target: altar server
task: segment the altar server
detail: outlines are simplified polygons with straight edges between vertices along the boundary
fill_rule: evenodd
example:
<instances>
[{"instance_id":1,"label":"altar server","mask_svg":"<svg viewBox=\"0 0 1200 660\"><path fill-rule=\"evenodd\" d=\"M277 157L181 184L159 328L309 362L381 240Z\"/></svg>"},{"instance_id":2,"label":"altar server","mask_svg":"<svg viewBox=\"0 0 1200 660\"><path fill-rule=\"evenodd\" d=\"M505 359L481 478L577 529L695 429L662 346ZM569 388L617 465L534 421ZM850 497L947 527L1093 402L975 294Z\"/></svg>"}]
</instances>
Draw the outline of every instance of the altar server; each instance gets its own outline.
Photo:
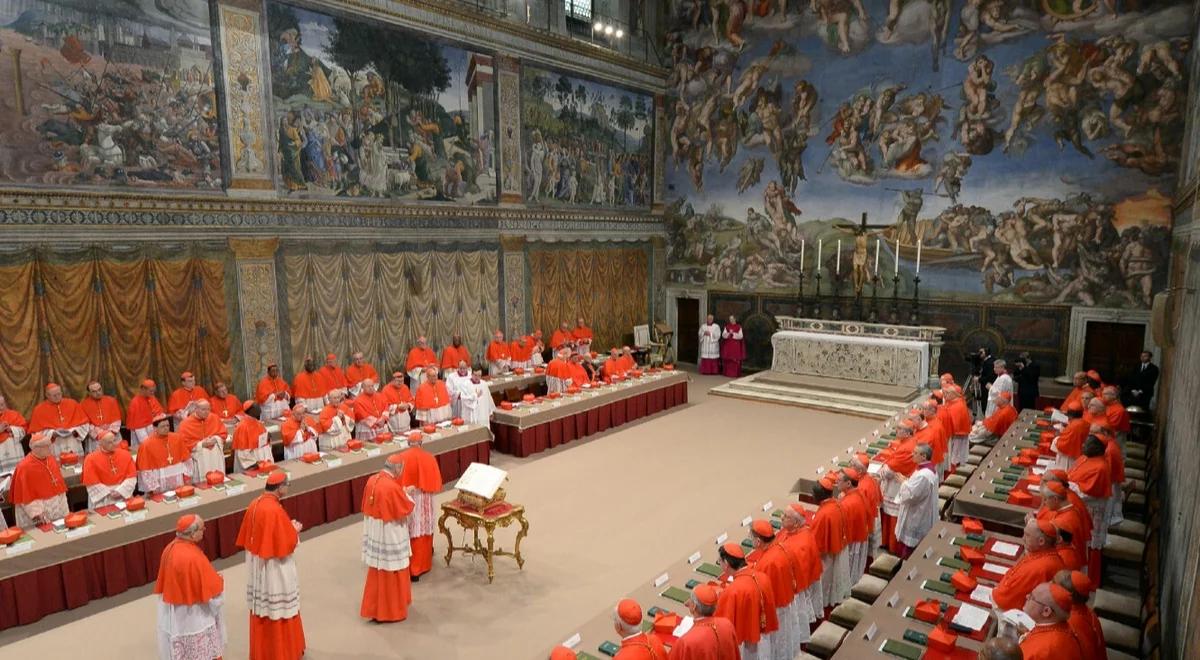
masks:
<instances>
[{"instance_id":1,"label":"altar server","mask_svg":"<svg viewBox=\"0 0 1200 660\"><path fill-rule=\"evenodd\" d=\"M399 478L415 507L408 520L408 527L412 551L410 570L413 581L418 581L420 577L432 569L433 537L436 527L435 509L433 499L443 486L442 474L436 458L422 447L424 436L419 439L409 439L409 447L398 454L405 467Z\"/></svg>"},{"instance_id":2,"label":"altar server","mask_svg":"<svg viewBox=\"0 0 1200 660\"><path fill-rule=\"evenodd\" d=\"M29 422L29 434L44 432L46 437L52 440L52 452L56 458L66 451L83 454L82 439L88 435L89 423L83 410L75 400L64 396L60 386L54 383L48 383L45 388L45 399L34 407Z\"/></svg>"},{"instance_id":3,"label":"altar server","mask_svg":"<svg viewBox=\"0 0 1200 660\"><path fill-rule=\"evenodd\" d=\"M14 506L16 526L24 528L50 523L67 515L70 511L66 495L66 485L57 460L53 457L52 442L45 433L36 433L31 436L30 451L17 465L12 476L9 498Z\"/></svg>"},{"instance_id":4,"label":"altar server","mask_svg":"<svg viewBox=\"0 0 1200 660\"><path fill-rule=\"evenodd\" d=\"M700 584L693 589L686 605L693 620L693 626L671 648L668 656L669 660L741 660L735 629L731 621L726 618L714 616L718 601L718 590L709 584ZM807 621L803 627L807 631Z\"/></svg>"},{"instance_id":5,"label":"altar server","mask_svg":"<svg viewBox=\"0 0 1200 660\"><path fill-rule=\"evenodd\" d=\"M667 660L667 652L661 641L656 636L642 631L641 626L643 616L641 608L633 599L622 599L615 608L613 616L615 632L621 637L621 645L613 660Z\"/></svg>"},{"instance_id":6,"label":"altar server","mask_svg":"<svg viewBox=\"0 0 1200 660\"><path fill-rule=\"evenodd\" d=\"M24 456L25 452L21 442L25 435L28 423L20 413L9 408L5 398L0 394L0 473L11 472Z\"/></svg>"},{"instance_id":7,"label":"altar server","mask_svg":"<svg viewBox=\"0 0 1200 660\"><path fill-rule=\"evenodd\" d=\"M190 453L184 440L177 434L170 431L170 418L164 413L160 413L154 420L154 433L141 444L136 456L139 490L146 493L159 493L176 488L190 478Z\"/></svg>"},{"instance_id":8,"label":"altar server","mask_svg":"<svg viewBox=\"0 0 1200 660\"><path fill-rule=\"evenodd\" d=\"M741 658L745 660L768 660L774 657L769 637L779 628L774 596L769 579L746 562L745 554L740 544L729 542L722 545L719 550L719 560L722 570L731 576L719 595L715 616L726 618L732 622L737 636Z\"/></svg>"},{"instance_id":9,"label":"altar server","mask_svg":"<svg viewBox=\"0 0 1200 660\"><path fill-rule=\"evenodd\" d=\"M188 514L179 518L175 527L176 537L163 550L154 591L159 597L157 607L159 660L206 660L222 657L227 639L223 614L223 578L213 567L199 544L204 537L205 521L197 515Z\"/></svg>"},{"instance_id":10,"label":"altar server","mask_svg":"<svg viewBox=\"0 0 1200 660\"><path fill-rule=\"evenodd\" d=\"M699 343L699 373L715 375L720 372L719 364L721 355L720 350L721 328L714 321L713 315L709 314L706 318L706 322L700 326L698 331Z\"/></svg>"},{"instance_id":11,"label":"altar server","mask_svg":"<svg viewBox=\"0 0 1200 660\"><path fill-rule=\"evenodd\" d=\"M207 399L196 402L191 414L179 425L177 433L183 439L191 455L193 480L198 482L203 480L206 474L213 471L225 473L226 469L224 446L228 436L228 430L224 423L211 413L211 404Z\"/></svg>"},{"instance_id":12,"label":"altar server","mask_svg":"<svg viewBox=\"0 0 1200 660\"><path fill-rule=\"evenodd\" d=\"M913 459L918 465L917 470L904 481L897 496L899 511L896 534L901 546L901 558L906 559L938 520L938 481L932 461L932 450L928 444L919 444L914 451Z\"/></svg>"},{"instance_id":13,"label":"altar server","mask_svg":"<svg viewBox=\"0 0 1200 660\"><path fill-rule=\"evenodd\" d=\"M1058 585L1048 580L1036 586L1023 604L1023 609L1035 622L1035 626L1021 637L1020 646L1023 660L1090 660L1083 655L1081 645L1072 633L1067 623L1072 604L1070 592Z\"/></svg>"},{"instance_id":14,"label":"altar server","mask_svg":"<svg viewBox=\"0 0 1200 660\"><path fill-rule=\"evenodd\" d=\"M445 382L439 379L437 368L431 365L425 370L423 379L415 394L415 418L424 424L437 423L451 419L452 415L450 396Z\"/></svg>"},{"instance_id":15,"label":"altar server","mask_svg":"<svg viewBox=\"0 0 1200 660\"><path fill-rule=\"evenodd\" d=\"M304 654L306 644L300 612L300 587L294 553L299 542L300 522L290 518L279 500L288 493L288 476L283 470L274 470L266 480L265 492L250 504L243 517L236 544L246 550L247 582L246 596L250 617L249 632L250 660L296 660Z\"/></svg>"},{"instance_id":16,"label":"altar server","mask_svg":"<svg viewBox=\"0 0 1200 660\"><path fill-rule=\"evenodd\" d=\"M1052 579L1055 573L1064 568L1063 562L1056 550L1058 531L1051 523L1034 519L1026 523L1022 539L1024 550L1019 560L1008 570L992 592L993 603L1000 610L1021 609L1029 595L1036 586Z\"/></svg>"},{"instance_id":17,"label":"altar server","mask_svg":"<svg viewBox=\"0 0 1200 660\"><path fill-rule=\"evenodd\" d=\"M101 431L98 440L98 450L88 454L84 459L81 480L87 490L89 503L88 508L93 510L131 497L137 484L137 470L129 451L119 446L120 437L111 431Z\"/></svg>"},{"instance_id":18,"label":"altar server","mask_svg":"<svg viewBox=\"0 0 1200 660\"><path fill-rule=\"evenodd\" d=\"M316 426L316 420L307 415L307 410L304 404L298 403L293 408L290 416L281 424L281 434L284 447L284 460L298 459L307 453L318 451L317 439L319 432Z\"/></svg>"},{"instance_id":19,"label":"altar server","mask_svg":"<svg viewBox=\"0 0 1200 660\"><path fill-rule=\"evenodd\" d=\"M387 458L382 469L368 479L364 488L362 510L364 516L361 557L368 570L360 611L360 617L381 622L405 621L412 599L410 573L411 544L407 523L414 506L399 479L403 469L403 459L397 452Z\"/></svg>"},{"instance_id":20,"label":"altar server","mask_svg":"<svg viewBox=\"0 0 1200 660\"><path fill-rule=\"evenodd\" d=\"M154 419L165 412L156 396L156 382L147 378L140 383L138 392L129 402L126 413L126 425L130 432L130 445L133 450L137 449L142 441L154 432Z\"/></svg>"},{"instance_id":21,"label":"altar server","mask_svg":"<svg viewBox=\"0 0 1200 660\"><path fill-rule=\"evenodd\" d=\"M255 400L248 400L243 403L243 414L234 430L232 438L233 461L235 472L241 472L255 468L259 461L274 461L268 432L259 419L262 413Z\"/></svg>"},{"instance_id":22,"label":"altar server","mask_svg":"<svg viewBox=\"0 0 1200 660\"><path fill-rule=\"evenodd\" d=\"M102 384L93 380L87 384L87 396L80 402L80 406L88 420L89 426L88 435L86 441L86 452L93 452L96 448L99 434L106 431L114 433L119 435L122 425L122 415L120 407L117 401L114 397L104 394Z\"/></svg>"},{"instance_id":23,"label":"altar server","mask_svg":"<svg viewBox=\"0 0 1200 660\"><path fill-rule=\"evenodd\" d=\"M275 421L283 417L290 406L291 391L286 381L279 376L279 370L277 365L273 363L267 366L267 373L258 383L255 393L255 399L261 410L262 420Z\"/></svg>"},{"instance_id":24,"label":"altar server","mask_svg":"<svg viewBox=\"0 0 1200 660\"><path fill-rule=\"evenodd\" d=\"M168 411L175 419L177 423L181 422L194 411L196 405L201 401L207 401L209 396L203 387L196 385L196 380L193 372L183 372L180 377L180 386L173 391L168 400Z\"/></svg>"},{"instance_id":25,"label":"altar server","mask_svg":"<svg viewBox=\"0 0 1200 660\"><path fill-rule=\"evenodd\" d=\"M465 363L460 363L458 372L447 383L448 390L454 402L455 416L460 417L468 424L486 427L490 425L491 415L495 408L491 393L486 383L482 381L481 372L470 373L467 369Z\"/></svg>"}]
</instances>

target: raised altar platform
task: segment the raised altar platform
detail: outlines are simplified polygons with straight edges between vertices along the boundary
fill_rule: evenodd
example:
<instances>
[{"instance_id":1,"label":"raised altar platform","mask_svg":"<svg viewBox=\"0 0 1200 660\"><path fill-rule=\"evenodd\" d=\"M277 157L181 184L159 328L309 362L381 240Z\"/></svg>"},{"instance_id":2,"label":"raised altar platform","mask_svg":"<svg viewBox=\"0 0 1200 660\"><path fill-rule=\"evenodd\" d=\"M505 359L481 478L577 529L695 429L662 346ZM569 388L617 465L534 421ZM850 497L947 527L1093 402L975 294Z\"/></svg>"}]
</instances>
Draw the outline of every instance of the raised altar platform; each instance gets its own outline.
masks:
<instances>
[{"instance_id":1,"label":"raised altar platform","mask_svg":"<svg viewBox=\"0 0 1200 660\"><path fill-rule=\"evenodd\" d=\"M928 387L936 387L943 328L930 326L910 326L788 317L777 317L779 329L772 337L773 358L771 370L735 380L711 390L711 394L829 410L876 418L890 417L900 407L925 396Z\"/></svg>"}]
</instances>

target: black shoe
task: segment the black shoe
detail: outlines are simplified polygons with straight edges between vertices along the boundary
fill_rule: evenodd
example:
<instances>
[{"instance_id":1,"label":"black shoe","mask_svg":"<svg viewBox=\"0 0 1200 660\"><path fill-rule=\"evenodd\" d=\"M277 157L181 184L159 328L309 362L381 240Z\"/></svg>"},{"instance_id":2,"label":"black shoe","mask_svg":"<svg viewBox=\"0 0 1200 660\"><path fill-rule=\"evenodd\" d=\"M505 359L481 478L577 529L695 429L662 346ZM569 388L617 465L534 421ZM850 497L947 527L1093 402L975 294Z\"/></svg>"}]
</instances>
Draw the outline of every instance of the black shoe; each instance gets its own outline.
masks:
<instances>
[{"instance_id":1,"label":"black shoe","mask_svg":"<svg viewBox=\"0 0 1200 660\"><path fill-rule=\"evenodd\" d=\"M412 577L411 575L411 581L415 583L415 582L419 582L421 576L417 575L413 575Z\"/></svg>"}]
</instances>

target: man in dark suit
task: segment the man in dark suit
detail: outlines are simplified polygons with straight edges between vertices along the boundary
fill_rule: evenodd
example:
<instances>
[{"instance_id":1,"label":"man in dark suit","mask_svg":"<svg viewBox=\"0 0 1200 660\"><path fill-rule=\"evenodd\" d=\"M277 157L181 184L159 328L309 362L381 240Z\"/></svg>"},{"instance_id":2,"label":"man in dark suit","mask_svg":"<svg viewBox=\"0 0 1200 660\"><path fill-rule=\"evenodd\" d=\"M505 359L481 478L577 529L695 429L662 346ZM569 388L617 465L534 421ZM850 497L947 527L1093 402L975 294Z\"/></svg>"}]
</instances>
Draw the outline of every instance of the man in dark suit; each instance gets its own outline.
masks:
<instances>
[{"instance_id":1,"label":"man in dark suit","mask_svg":"<svg viewBox=\"0 0 1200 660\"><path fill-rule=\"evenodd\" d=\"M1015 368L1014 381L1017 387L1018 410L1035 408L1039 394L1040 365L1033 361L1028 352L1022 352L1015 362Z\"/></svg>"},{"instance_id":2,"label":"man in dark suit","mask_svg":"<svg viewBox=\"0 0 1200 660\"><path fill-rule=\"evenodd\" d=\"M980 348L978 351L980 368L977 374L981 389L986 390L988 385L993 382L997 377L994 368L995 359L991 352L991 349L985 346Z\"/></svg>"},{"instance_id":3,"label":"man in dark suit","mask_svg":"<svg viewBox=\"0 0 1200 660\"><path fill-rule=\"evenodd\" d=\"M1142 351L1140 358L1140 363L1128 377L1128 383L1125 389L1124 402L1127 406L1138 406L1148 410L1154 391L1159 374L1159 368L1151 363L1152 353L1148 351Z\"/></svg>"}]
</instances>

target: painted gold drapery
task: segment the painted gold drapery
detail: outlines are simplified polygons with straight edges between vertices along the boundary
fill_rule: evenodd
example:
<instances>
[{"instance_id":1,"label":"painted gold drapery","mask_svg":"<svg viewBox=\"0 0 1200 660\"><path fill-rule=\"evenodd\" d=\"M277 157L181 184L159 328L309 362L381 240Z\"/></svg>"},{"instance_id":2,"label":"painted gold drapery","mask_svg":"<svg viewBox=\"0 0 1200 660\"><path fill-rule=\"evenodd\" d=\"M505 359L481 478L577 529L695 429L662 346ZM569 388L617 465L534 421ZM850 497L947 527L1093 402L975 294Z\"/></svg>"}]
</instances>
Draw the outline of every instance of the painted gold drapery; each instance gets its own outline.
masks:
<instances>
[{"instance_id":1,"label":"painted gold drapery","mask_svg":"<svg viewBox=\"0 0 1200 660\"><path fill-rule=\"evenodd\" d=\"M433 251L363 251L361 245L333 246L318 249L285 246L286 291L292 354L291 374L301 369L305 355L315 356L320 364L325 353L337 353L342 364L352 352L361 350L382 376L404 366L408 351L422 334L438 352L455 334L460 334L477 363L492 331L499 326L498 261L495 250Z\"/></svg>"},{"instance_id":2,"label":"painted gold drapery","mask_svg":"<svg viewBox=\"0 0 1200 660\"><path fill-rule=\"evenodd\" d=\"M51 252L36 248L7 256L0 272L0 390L13 408L26 413L42 398L42 389L48 381L60 384L69 397L81 398L89 380L95 378L124 405L136 392L138 383L149 376L159 383L158 395L164 401L184 370L192 371L203 386L231 378L230 344L222 262L185 250L175 254L152 246L123 249L93 246L74 251Z\"/></svg>"},{"instance_id":3,"label":"painted gold drapery","mask_svg":"<svg viewBox=\"0 0 1200 660\"><path fill-rule=\"evenodd\" d=\"M634 326L648 323L648 294L649 270L647 250L640 248L603 248L591 250L548 247L528 249L534 327L542 329L548 339L561 322L566 321L574 325L576 319L582 316L592 329L595 336L593 347L598 351L621 345L632 334Z\"/></svg>"}]
</instances>

